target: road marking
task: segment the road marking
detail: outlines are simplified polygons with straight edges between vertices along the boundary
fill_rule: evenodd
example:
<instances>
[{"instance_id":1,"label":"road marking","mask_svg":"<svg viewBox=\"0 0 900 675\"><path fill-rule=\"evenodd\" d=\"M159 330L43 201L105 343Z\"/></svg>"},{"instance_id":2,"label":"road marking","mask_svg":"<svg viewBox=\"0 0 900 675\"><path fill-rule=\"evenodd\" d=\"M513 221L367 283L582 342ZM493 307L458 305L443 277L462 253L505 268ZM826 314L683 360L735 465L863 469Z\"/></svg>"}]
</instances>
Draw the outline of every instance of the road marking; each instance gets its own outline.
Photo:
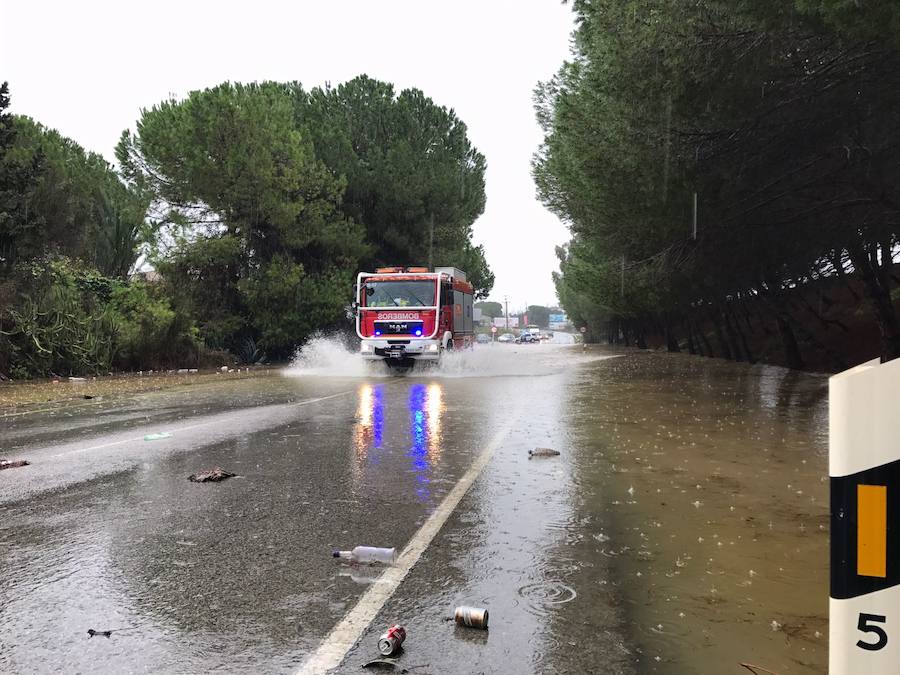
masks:
<instances>
[{"instance_id":1,"label":"road marking","mask_svg":"<svg viewBox=\"0 0 900 675\"><path fill-rule=\"evenodd\" d=\"M44 459L53 459L75 454L111 447L122 444L135 442L144 440L145 433L140 436L96 445L83 448L79 448L48 456ZM275 404L289 407L298 407L336 398L353 393L356 390L347 390L332 395L305 400L290 404ZM221 419L214 419L212 420L198 423L190 425L171 428L171 433L176 434L181 432L221 423Z\"/></svg>"},{"instance_id":2,"label":"road marking","mask_svg":"<svg viewBox=\"0 0 900 675\"><path fill-rule=\"evenodd\" d=\"M320 675L340 665L347 653L351 649L427 548L475 481L512 428L519 414L517 410L491 441L427 520L412 537L400 555L395 565L386 569L375 584L371 585L354 606L325 638L316 650L306 658L296 675Z\"/></svg>"}]
</instances>

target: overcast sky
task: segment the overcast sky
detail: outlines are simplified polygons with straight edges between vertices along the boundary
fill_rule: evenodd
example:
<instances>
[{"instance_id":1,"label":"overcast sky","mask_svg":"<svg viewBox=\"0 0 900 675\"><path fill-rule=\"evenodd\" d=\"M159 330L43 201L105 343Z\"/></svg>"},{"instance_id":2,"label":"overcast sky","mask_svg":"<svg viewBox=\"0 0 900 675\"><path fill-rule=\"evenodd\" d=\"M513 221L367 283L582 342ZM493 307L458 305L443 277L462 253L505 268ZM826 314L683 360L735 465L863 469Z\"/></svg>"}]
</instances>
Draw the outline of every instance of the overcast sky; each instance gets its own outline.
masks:
<instances>
[{"instance_id":1,"label":"overcast sky","mask_svg":"<svg viewBox=\"0 0 900 675\"><path fill-rule=\"evenodd\" d=\"M28 115L114 161L113 149L122 130L135 124L140 108L225 81L298 80L308 87L345 81L361 73L396 84L397 89L418 86L438 104L453 108L469 128L470 139L487 158L487 209L475 225L475 243L483 244L497 281L490 299L510 298L510 308L557 301L550 274L557 266L553 247L569 239L565 226L537 202L529 162L542 137L534 118L531 97L536 82L549 78L568 55L573 15L559 0L329 0L282 2L109 1L52 2L0 0L0 79L10 81L13 112Z\"/></svg>"}]
</instances>

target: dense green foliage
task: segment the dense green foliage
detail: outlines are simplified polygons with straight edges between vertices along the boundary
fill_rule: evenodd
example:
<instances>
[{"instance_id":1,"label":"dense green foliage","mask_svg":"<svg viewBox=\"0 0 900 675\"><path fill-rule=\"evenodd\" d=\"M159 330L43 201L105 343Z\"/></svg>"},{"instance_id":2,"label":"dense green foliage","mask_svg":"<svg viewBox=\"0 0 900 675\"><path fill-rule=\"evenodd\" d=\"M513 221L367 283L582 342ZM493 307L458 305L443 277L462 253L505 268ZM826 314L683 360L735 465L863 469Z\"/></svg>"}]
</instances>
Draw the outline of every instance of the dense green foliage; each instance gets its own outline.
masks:
<instances>
[{"instance_id":1,"label":"dense green foliage","mask_svg":"<svg viewBox=\"0 0 900 675\"><path fill-rule=\"evenodd\" d=\"M426 259L461 266L472 274L479 292L486 293L494 282L480 249L471 246L471 226L484 207L484 158L468 144L465 127L452 112L435 105L416 89L394 96L392 86L362 76L336 89L304 90L298 83L228 84L192 93L184 101L167 101L143 112L135 133L124 133L116 154L131 185L152 193L164 232L155 262L197 317L205 343L236 350L250 339L271 356L285 357L312 332L342 323L357 270L379 264L417 264Z\"/></svg>"},{"instance_id":2,"label":"dense green foliage","mask_svg":"<svg viewBox=\"0 0 900 675\"><path fill-rule=\"evenodd\" d=\"M4 284L8 301L0 312L0 372L6 371L13 377L94 374L108 372L112 367L133 368L153 368L197 363L200 347L196 332L186 314L174 311L167 299L140 282L130 283L104 276L85 264L59 257L42 257L17 265Z\"/></svg>"},{"instance_id":3,"label":"dense green foliage","mask_svg":"<svg viewBox=\"0 0 900 675\"><path fill-rule=\"evenodd\" d=\"M529 305L526 310L529 325L535 325L542 328L547 328L549 325L549 317L552 310L548 307L536 305Z\"/></svg>"},{"instance_id":4,"label":"dense green foliage","mask_svg":"<svg viewBox=\"0 0 900 675\"><path fill-rule=\"evenodd\" d=\"M896 46L898 11L884 3L853 3L840 0L798 0L796 8L775 0L752 2L649 0L573 2L578 21L572 61L536 90L536 110L546 138L534 162L534 175L542 201L571 225L572 241L560 251L561 272L555 277L561 302L575 322L589 327L589 337L633 338L641 344L644 331L665 333L670 349L677 349L676 331L683 331L691 348L704 340L709 326L718 338L720 355L751 359L738 318L752 309L778 328L790 365L803 365L796 338L805 331L792 310L794 290L827 279L843 282L851 276L865 289L869 309L881 327L883 356L900 357L900 324L890 298L898 240L900 115L900 59ZM859 5L879 5L878 12L868 14ZM695 193L697 234L693 235Z\"/></svg>"},{"instance_id":5,"label":"dense green foliage","mask_svg":"<svg viewBox=\"0 0 900 675\"><path fill-rule=\"evenodd\" d=\"M487 294L494 280L480 248L471 245L472 224L484 209L484 158L469 144L464 123L415 89L395 95L391 86L362 76L336 89L303 90L297 83L225 84L145 109L134 131L124 131L117 149L120 173L94 153L29 119L8 114L9 92L5 83L0 91L0 377L104 372L112 368L154 368L197 364L205 350L227 350L247 361L286 357L313 332L344 324L356 271L377 264L449 264L468 270L480 294ZM155 268L150 281L128 280L141 251Z\"/></svg>"},{"instance_id":6,"label":"dense green foliage","mask_svg":"<svg viewBox=\"0 0 900 675\"><path fill-rule=\"evenodd\" d=\"M341 208L348 217L364 226L370 253L362 261L365 267L399 264L452 265L466 271L480 298L486 296L493 284L493 276L486 263L482 249L471 245L472 225L485 208L484 157L468 142L466 125L451 110L437 106L418 89L403 90L398 96L391 85L362 75L336 88L315 88L307 93L294 84L298 126L312 139L317 154L333 172L348 181Z\"/></svg>"},{"instance_id":7,"label":"dense green foliage","mask_svg":"<svg viewBox=\"0 0 900 675\"><path fill-rule=\"evenodd\" d=\"M171 309L167 299L151 299L146 291L125 279L137 260L139 246L150 228L145 222L147 199L141 191L127 188L107 161L28 118L8 114L9 91L5 82L0 89L0 378L108 372L113 367L157 367L197 359L198 345L190 318Z\"/></svg>"},{"instance_id":8,"label":"dense green foliage","mask_svg":"<svg viewBox=\"0 0 900 675\"><path fill-rule=\"evenodd\" d=\"M126 188L108 163L97 154L87 153L75 143L25 117L3 115L4 141L0 162L0 263L7 266L51 252L63 253L85 260L108 276L125 277L137 257L146 206L141 195Z\"/></svg>"},{"instance_id":9,"label":"dense green foliage","mask_svg":"<svg viewBox=\"0 0 900 675\"><path fill-rule=\"evenodd\" d=\"M260 85L224 85L190 94L186 101L167 101L143 112L136 134L124 133L116 154L128 179L152 192L157 203L168 207L161 217L174 227L176 243L168 262L161 260L161 269L185 295L199 319L205 339L233 349L244 339L252 336L273 356L286 356L311 331L340 320L357 262L366 249L360 226L345 217L338 208L345 183L316 158L312 146L295 127L293 104L288 87L271 83Z\"/></svg>"},{"instance_id":10,"label":"dense green foliage","mask_svg":"<svg viewBox=\"0 0 900 675\"><path fill-rule=\"evenodd\" d=\"M116 348L115 365L133 370L143 370L162 367L174 368L199 365L203 348L198 329L188 312L174 304L170 294L163 286L137 281L128 284L118 283L113 285L109 304L115 328L114 344Z\"/></svg>"}]
</instances>

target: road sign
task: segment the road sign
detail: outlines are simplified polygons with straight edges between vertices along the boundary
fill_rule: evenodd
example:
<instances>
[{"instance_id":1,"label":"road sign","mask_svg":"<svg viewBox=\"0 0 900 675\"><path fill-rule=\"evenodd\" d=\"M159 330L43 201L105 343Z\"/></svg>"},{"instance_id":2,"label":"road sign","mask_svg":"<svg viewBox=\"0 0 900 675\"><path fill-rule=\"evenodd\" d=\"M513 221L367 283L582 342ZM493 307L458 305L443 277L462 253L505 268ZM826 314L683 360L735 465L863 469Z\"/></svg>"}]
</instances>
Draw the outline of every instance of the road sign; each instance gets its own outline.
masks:
<instances>
[{"instance_id":1,"label":"road sign","mask_svg":"<svg viewBox=\"0 0 900 675\"><path fill-rule=\"evenodd\" d=\"M492 326L491 328L491 332L494 333L495 333L499 330L498 329L496 326Z\"/></svg>"},{"instance_id":2,"label":"road sign","mask_svg":"<svg viewBox=\"0 0 900 675\"><path fill-rule=\"evenodd\" d=\"M895 675L900 658L900 496L900 359L885 363L872 361L832 377L829 382L829 468L831 488L831 527L830 674L835 675Z\"/></svg>"}]
</instances>

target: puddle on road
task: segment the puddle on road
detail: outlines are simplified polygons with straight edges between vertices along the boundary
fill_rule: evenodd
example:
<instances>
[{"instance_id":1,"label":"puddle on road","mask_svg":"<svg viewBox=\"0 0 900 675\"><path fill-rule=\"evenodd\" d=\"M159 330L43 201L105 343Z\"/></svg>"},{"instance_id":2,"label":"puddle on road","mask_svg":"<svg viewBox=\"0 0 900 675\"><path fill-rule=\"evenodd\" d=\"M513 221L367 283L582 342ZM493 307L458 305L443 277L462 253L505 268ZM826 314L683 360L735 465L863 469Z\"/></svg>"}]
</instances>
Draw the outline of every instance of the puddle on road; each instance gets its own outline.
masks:
<instances>
[{"instance_id":1,"label":"puddle on road","mask_svg":"<svg viewBox=\"0 0 900 675\"><path fill-rule=\"evenodd\" d=\"M739 673L741 662L750 662L780 673L822 673L827 669L828 540L829 511L827 473L827 378L763 366L749 366L675 355L634 354L590 368L572 393L568 424L575 437L576 518L587 524L568 552L584 569L566 582L602 603L620 603L638 671L664 673ZM608 582L590 575L591 560L603 559L613 571Z\"/></svg>"}]
</instances>

